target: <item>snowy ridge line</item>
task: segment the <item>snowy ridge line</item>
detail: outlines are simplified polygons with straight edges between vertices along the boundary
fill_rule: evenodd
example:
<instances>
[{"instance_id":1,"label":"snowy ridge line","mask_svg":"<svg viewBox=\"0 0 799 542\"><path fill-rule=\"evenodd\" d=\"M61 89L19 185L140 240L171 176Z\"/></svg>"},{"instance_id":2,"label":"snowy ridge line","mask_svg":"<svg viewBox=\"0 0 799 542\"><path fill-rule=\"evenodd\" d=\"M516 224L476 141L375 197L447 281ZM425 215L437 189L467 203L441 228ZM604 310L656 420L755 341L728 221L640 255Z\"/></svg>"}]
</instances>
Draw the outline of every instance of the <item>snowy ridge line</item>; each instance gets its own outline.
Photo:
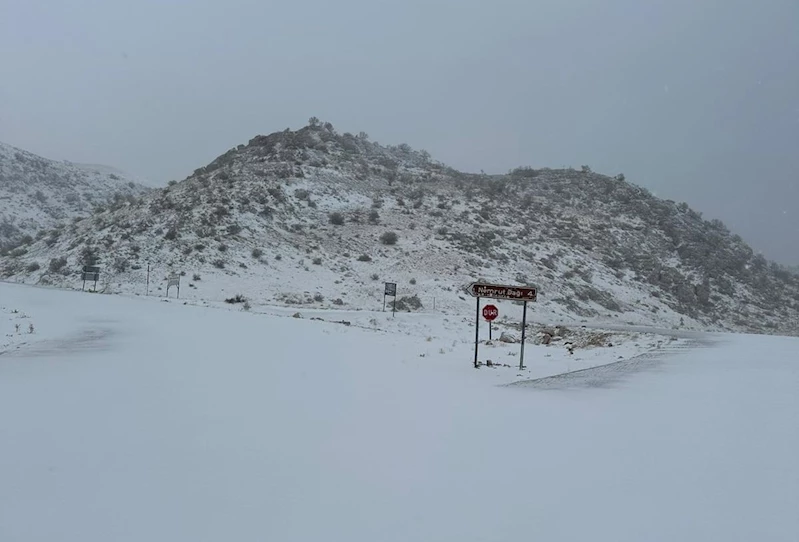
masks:
<instances>
[{"instance_id":1,"label":"snowy ridge line","mask_svg":"<svg viewBox=\"0 0 799 542\"><path fill-rule=\"evenodd\" d=\"M663 348L648 351L628 359L620 360L601 365L545 377L517 381L502 385L502 387L525 387L541 389L561 389L587 387L608 387L613 383L619 381L626 375L645 370L652 369L661 363L663 359L680 351L710 347L716 342L705 338L703 339L692 339L682 343Z\"/></svg>"}]
</instances>

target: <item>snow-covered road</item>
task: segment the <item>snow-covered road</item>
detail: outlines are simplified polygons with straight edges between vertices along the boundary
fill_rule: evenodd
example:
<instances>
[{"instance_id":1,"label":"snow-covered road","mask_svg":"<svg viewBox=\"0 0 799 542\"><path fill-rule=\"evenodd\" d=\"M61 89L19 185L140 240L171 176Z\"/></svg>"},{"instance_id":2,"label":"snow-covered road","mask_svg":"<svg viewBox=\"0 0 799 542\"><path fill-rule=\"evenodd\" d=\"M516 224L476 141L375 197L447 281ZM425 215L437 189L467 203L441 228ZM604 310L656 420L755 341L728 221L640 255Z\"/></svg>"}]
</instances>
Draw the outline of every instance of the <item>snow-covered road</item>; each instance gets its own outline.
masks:
<instances>
[{"instance_id":1,"label":"snow-covered road","mask_svg":"<svg viewBox=\"0 0 799 542\"><path fill-rule=\"evenodd\" d=\"M377 333L346 326L133 299L0 285L2 305L22 307L44 339L0 355L0 540L11 542L346 540L353 541L436 540L797 541L799 531L799 339L722 334L706 347L677 351L607 380L603 386L495 386L467 365L439 367L431 357L419 357L419 336Z\"/></svg>"}]
</instances>

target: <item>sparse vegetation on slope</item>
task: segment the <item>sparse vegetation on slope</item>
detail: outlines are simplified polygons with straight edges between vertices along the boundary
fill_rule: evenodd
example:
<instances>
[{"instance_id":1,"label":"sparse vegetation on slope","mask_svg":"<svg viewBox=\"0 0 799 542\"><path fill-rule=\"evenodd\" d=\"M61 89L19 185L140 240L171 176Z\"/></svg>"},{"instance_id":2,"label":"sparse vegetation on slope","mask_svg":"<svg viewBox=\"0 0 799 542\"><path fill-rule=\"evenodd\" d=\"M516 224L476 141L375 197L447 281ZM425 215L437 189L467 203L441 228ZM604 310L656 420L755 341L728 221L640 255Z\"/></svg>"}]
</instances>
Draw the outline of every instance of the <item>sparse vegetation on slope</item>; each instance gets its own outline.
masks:
<instances>
[{"instance_id":1,"label":"sparse vegetation on slope","mask_svg":"<svg viewBox=\"0 0 799 542\"><path fill-rule=\"evenodd\" d=\"M458 306L470 303L460 292L461 286L478 278L540 287L539 312L565 318L595 318L793 333L799 326L799 279L795 273L765 260L718 221L707 221L685 204L659 199L620 176L609 177L590 170L517 168L504 175L478 175L459 172L406 145L382 146L362 135L338 134L329 123L316 122L299 130L260 136L227 152L185 180L114 208L107 207L56 232L45 233L15 247L25 252L4 256L0 264L4 278L73 285L88 246L104 267L105 276L120 288L139 289L148 262L163 269L202 273L205 281L190 294L224 300L222 290L241 289L253 303L266 302L347 304L356 306L382 302L381 284L372 275L400 282L423 300L437 298L437 306ZM52 262L39 270L27 271L32 262ZM131 264L117 269L110 264L120 257ZM69 262L53 270L52 259L63 257ZM308 292L318 290L321 302Z\"/></svg>"},{"instance_id":2,"label":"sparse vegetation on slope","mask_svg":"<svg viewBox=\"0 0 799 542\"><path fill-rule=\"evenodd\" d=\"M39 240L46 234L45 230L67 222L75 218L88 216L95 210L117 210L134 202L150 189L99 166L94 167L55 161L0 143L0 250L5 254L24 244L31 244L34 234Z\"/></svg>"}]
</instances>

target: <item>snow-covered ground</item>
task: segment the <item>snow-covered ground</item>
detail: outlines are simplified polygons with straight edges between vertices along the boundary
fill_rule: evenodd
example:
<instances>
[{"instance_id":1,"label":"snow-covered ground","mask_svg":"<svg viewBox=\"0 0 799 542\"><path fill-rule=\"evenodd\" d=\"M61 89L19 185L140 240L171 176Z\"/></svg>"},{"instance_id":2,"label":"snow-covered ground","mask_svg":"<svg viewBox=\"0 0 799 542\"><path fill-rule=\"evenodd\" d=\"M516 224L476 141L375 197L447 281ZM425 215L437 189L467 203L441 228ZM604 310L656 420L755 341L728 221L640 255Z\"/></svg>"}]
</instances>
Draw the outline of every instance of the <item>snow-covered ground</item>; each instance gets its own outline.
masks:
<instances>
[{"instance_id":1,"label":"snow-covered ground","mask_svg":"<svg viewBox=\"0 0 799 542\"><path fill-rule=\"evenodd\" d=\"M234 307L0 285L0 541L439 540L796 540L799 534L799 339L740 335L701 335L673 341L631 329L605 337L613 346L578 348L572 356L561 344L527 346L525 372L516 369L518 344L483 346L480 356L512 367L471 369L471 314L397 314L317 310L313 312L261 307L246 312ZM592 337L592 330L571 330L575 344ZM534 380L569 371L571 375Z\"/></svg>"}]
</instances>

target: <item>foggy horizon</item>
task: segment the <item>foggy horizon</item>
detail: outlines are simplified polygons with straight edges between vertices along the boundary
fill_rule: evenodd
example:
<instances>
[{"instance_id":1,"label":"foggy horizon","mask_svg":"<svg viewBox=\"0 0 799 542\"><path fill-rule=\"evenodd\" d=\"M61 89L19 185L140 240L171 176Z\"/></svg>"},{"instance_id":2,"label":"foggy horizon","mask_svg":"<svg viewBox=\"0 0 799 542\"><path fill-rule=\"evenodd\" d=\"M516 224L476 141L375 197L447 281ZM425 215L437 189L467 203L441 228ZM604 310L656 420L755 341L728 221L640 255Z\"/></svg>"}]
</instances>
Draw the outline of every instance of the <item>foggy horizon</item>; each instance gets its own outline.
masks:
<instances>
[{"instance_id":1,"label":"foggy horizon","mask_svg":"<svg viewBox=\"0 0 799 542\"><path fill-rule=\"evenodd\" d=\"M246 0L168 4L148 0L135 4L6 1L0 9L0 54L7 70L0 82L0 141L52 159L109 165L158 185L184 178L230 149L260 134L303 127L311 115L332 123L339 133L364 131L383 146L406 143L461 171L499 174L520 166L561 168L587 165L600 174L625 174L627 181L647 188L660 198L684 201L708 218L718 218L765 256L785 264L799 265L799 70L798 4L788 0L759 5L711 0L699 4L682 0L655 7L624 0L600 4L583 0L565 6L558 2L414 2L398 5L352 0L333 5L317 0L278 6Z\"/></svg>"}]
</instances>

